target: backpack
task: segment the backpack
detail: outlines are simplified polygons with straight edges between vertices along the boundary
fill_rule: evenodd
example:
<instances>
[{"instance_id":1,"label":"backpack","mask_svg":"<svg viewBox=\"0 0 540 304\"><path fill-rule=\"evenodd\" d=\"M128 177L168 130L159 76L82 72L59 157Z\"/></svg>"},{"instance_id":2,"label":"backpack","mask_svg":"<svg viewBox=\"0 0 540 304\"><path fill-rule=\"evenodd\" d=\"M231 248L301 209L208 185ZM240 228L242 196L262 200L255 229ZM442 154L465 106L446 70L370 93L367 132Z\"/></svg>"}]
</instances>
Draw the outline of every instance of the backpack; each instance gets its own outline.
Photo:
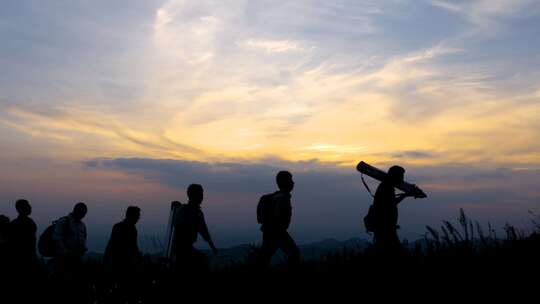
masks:
<instances>
[{"instance_id":1,"label":"backpack","mask_svg":"<svg viewBox=\"0 0 540 304\"><path fill-rule=\"evenodd\" d=\"M56 224L57 224L58 220L57 221L53 221L51 225L48 226L40 236L38 242L38 250L41 256L46 257L50 257L54 256L55 252L55 245L53 239L53 235ZM67 221L67 225L69 225L69 221Z\"/></svg>"},{"instance_id":2,"label":"backpack","mask_svg":"<svg viewBox=\"0 0 540 304\"><path fill-rule=\"evenodd\" d=\"M376 223L375 206L372 204L369 208L368 212L364 218L364 220L363 218L365 228L368 233L375 232L377 224Z\"/></svg>"},{"instance_id":3,"label":"backpack","mask_svg":"<svg viewBox=\"0 0 540 304\"><path fill-rule=\"evenodd\" d=\"M262 195L257 206L257 220L259 224L264 224L268 223L272 221L273 213L273 198L275 194L276 193L272 193L270 194Z\"/></svg>"},{"instance_id":4,"label":"backpack","mask_svg":"<svg viewBox=\"0 0 540 304\"><path fill-rule=\"evenodd\" d=\"M45 229L43 233L40 236L38 242L38 250L40 254L44 257L52 257L54 254L54 250L53 233L55 228L56 222L57 221L53 221L53 223Z\"/></svg>"},{"instance_id":5,"label":"backpack","mask_svg":"<svg viewBox=\"0 0 540 304\"><path fill-rule=\"evenodd\" d=\"M187 204L181 204L176 207L174 214L173 220L173 224L176 228L182 226L191 225L189 224L193 221L192 220L189 214L187 214L188 210L187 208Z\"/></svg>"}]
</instances>

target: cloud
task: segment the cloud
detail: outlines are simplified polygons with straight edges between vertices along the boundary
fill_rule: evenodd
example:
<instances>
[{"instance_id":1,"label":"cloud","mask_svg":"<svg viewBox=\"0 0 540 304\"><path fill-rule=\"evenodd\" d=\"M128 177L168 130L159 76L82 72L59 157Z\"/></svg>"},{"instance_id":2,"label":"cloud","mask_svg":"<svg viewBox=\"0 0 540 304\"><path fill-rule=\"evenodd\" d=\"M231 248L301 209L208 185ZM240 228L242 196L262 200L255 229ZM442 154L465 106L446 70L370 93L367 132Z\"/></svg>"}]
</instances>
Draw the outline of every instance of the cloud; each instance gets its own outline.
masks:
<instances>
[{"instance_id":1,"label":"cloud","mask_svg":"<svg viewBox=\"0 0 540 304\"><path fill-rule=\"evenodd\" d=\"M432 0L431 4L437 7L456 13L463 15L475 28L473 34L494 35L499 29L506 18L518 17L524 13L538 11L537 1L531 0L485 0L463 1L454 2L443 0Z\"/></svg>"},{"instance_id":2,"label":"cloud","mask_svg":"<svg viewBox=\"0 0 540 304\"><path fill-rule=\"evenodd\" d=\"M304 49L297 43L292 41L286 40L275 40L253 39L248 40L244 41L238 43L239 46L254 49L260 49L264 50L269 53L277 53L293 51L301 51Z\"/></svg>"},{"instance_id":3,"label":"cloud","mask_svg":"<svg viewBox=\"0 0 540 304\"><path fill-rule=\"evenodd\" d=\"M146 153L151 152L170 156L184 154L196 154L200 156L203 152L188 145L176 142L163 134L159 136L134 129L124 124L113 115L100 112L70 108L61 108L42 113L18 107L9 107L4 118L0 120L4 125L37 138L51 138L72 144L76 143L85 147L95 145L112 144L121 146L127 144L132 145L134 150ZM81 135L90 136L99 140L87 142L81 141Z\"/></svg>"},{"instance_id":4,"label":"cloud","mask_svg":"<svg viewBox=\"0 0 540 304\"><path fill-rule=\"evenodd\" d=\"M117 170L143 176L156 182L183 189L188 184L198 182L207 184L212 191L225 192L238 192L257 193L266 189L274 187L275 174L281 170L292 170L299 176L314 174L313 170L323 170L333 175L343 176L350 176L352 172L344 174L344 170L338 169L331 164L327 164L316 161L300 162L290 162L278 159L269 158L265 161L251 162L219 162L213 163L194 161L166 159L119 158L117 159L95 159L86 161L85 165L91 168Z\"/></svg>"},{"instance_id":5,"label":"cloud","mask_svg":"<svg viewBox=\"0 0 540 304\"><path fill-rule=\"evenodd\" d=\"M435 6L438 7L454 12L460 12L462 11L462 7L458 4L452 2L437 0L432 0L430 3Z\"/></svg>"},{"instance_id":6,"label":"cloud","mask_svg":"<svg viewBox=\"0 0 540 304\"><path fill-rule=\"evenodd\" d=\"M308 146L300 149L302 149L312 151L322 151L320 152L329 151L334 151L334 152L338 151L342 153L358 153L365 149L365 147L359 146L336 145L332 144L318 143L314 143L314 144Z\"/></svg>"},{"instance_id":7,"label":"cloud","mask_svg":"<svg viewBox=\"0 0 540 304\"><path fill-rule=\"evenodd\" d=\"M293 231L304 240L336 235L342 237L360 233L362 229L360 221L371 201L360 181L359 174L352 167L341 167L319 161L301 162L291 162L275 159L262 162L202 162L132 158L96 159L86 162L86 166L96 170L121 172L140 177L148 181L182 191L191 183L202 183L209 198L205 209L216 214L231 214L230 222L226 220L218 225L232 225L232 221L242 223L251 219L239 219L232 214L241 214L250 217L259 196L275 190L274 176L280 170L290 170L295 180L295 189L293 193L294 214ZM401 221L404 225L401 234L409 238L415 238L422 234L424 224L438 224L440 220L452 218L462 206L476 217L480 214L479 220L489 219L493 222L500 223L526 217L527 208L533 208L540 195L532 186L540 180L539 171L528 171L499 168L495 169L456 165L436 166L406 166L406 179L419 185L428 193L428 198L421 201L409 200L400 207ZM368 182L374 189L378 183L368 178ZM375 164L385 171L389 165ZM409 151L416 156L424 152ZM326 226L320 226L322 220Z\"/></svg>"},{"instance_id":8,"label":"cloud","mask_svg":"<svg viewBox=\"0 0 540 304\"><path fill-rule=\"evenodd\" d=\"M376 85L386 88L397 88L413 84L421 85L439 77L443 73L437 67L429 64L432 61L441 57L462 52L463 50L438 44L433 46L413 53L392 58L379 69L365 76L364 81L375 81Z\"/></svg>"},{"instance_id":9,"label":"cloud","mask_svg":"<svg viewBox=\"0 0 540 304\"><path fill-rule=\"evenodd\" d=\"M60 19L57 5L32 8L22 5L7 19L0 35L11 43L2 44L0 60L9 64L7 72L0 75L3 136L20 136L26 134L54 153L72 153L84 157L134 156L226 161L231 159L256 160L272 155L293 161L315 158L342 164L351 164L364 157L374 161L388 161L400 155L405 159L432 165L446 162L489 163L493 166L528 163L538 159L536 141L539 128L534 116L537 111L539 74L533 71L537 60L534 31L512 21L528 22L536 7L531 3L519 1L514 8L509 1L494 1L491 9L485 1L445 1L425 2L340 0L330 3L326 1L171 1L151 5L138 1L130 11L107 11L102 4L69 4L70 16ZM482 38L465 34L476 26L464 16L469 8L475 14L506 23L508 34ZM432 157L401 153L404 151L437 151ZM44 28L29 27L22 23L29 16ZM501 136L510 141L508 145L496 144ZM13 52L9 45L15 45L25 52Z\"/></svg>"},{"instance_id":10,"label":"cloud","mask_svg":"<svg viewBox=\"0 0 540 304\"><path fill-rule=\"evenodd\" d=\"M431 158L436 157L436 154L430 151L417 151L411 150L413 151L408 151L396 152L389 154L394 158L405 158L422 159L427 158L427 159Z\"/></svg>"},{"instance_id":11,"label":"cloud","mask_svg":"<svg viewBox=\"0 0 540 304\"><path fill-rule=\"evenodd\" d=\"M3 119L0 119L0 123L8 127L23 133L25 133L33 137L40 138L51 139L57 141L71 141L71 138L66 136L33 128L32 126L21 125L11 121Z\"/></svg>"},{"instance_id":12,"label":"cloud","mask_svg":"<svg viewBox=\"0 0 540 304\"><path fill-rule=\"evenodd\" d=\"M136 158L119 158L113 159L101 158L85 161L84 165L89 168L96 169L118 171L144 177L148 180L175 188L184 189L189 183L201 183L207 185L208 189L215 192L250 193L258 193L275 187L274 182L275 174L283 169L291 171L303 193L310 188L314 196L320 195L325 191L335 191L346 188L346 192L357 193L361 190L358 183L358 173L353 166L340 166L334 163L322 162L318 160L295 162L272 158L255 162L204 162L184 160ZM427 185L427 189L445 189L458 192L465 189L489 189L500 187L511 189L525 180L532 178L527 184L531 183L540 178L540 172L533 167L526 170L522 168L483 168L479 166L446 165L432 166L411 165L401 162L407 169L407 180ZM401 154L394 157L399 158L407 156L413 158L431 157L431 153L423 151L405 151ZM378 163L374 165L384 170L396 163ZM526 184L519 187L526 190ZM462 187L467 183L469 187Z\"/></svg>"}]
</instances>

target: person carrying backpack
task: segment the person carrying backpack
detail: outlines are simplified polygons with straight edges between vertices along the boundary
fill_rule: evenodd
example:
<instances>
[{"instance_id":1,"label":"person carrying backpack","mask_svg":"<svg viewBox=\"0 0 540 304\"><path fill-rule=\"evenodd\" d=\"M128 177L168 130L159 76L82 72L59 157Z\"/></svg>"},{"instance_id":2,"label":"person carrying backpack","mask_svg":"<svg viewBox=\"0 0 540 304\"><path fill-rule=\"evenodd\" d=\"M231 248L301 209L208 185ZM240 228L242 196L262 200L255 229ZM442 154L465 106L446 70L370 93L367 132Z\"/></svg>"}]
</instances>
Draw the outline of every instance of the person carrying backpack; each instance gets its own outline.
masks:
<instances>
[{"instance_id":1,"label":"person carrying backpack","mask_svg":"<svg viewBox=\"0 0 540 304\"><path fill-rule=\"evenodd\" d=\"M291 266L295 266L299 264L300 260L300 252L295 242L290 235L288 231L292 216L291 193L294 187L294 183L291 172L286 171L281 171L276 175L276 180L279 190L272 194L262 196L257 207L257 215L258 221L261 225L262 237L263 239L258 258L258 263L260 267L268 267L274 254L280 249L285 253Z\"/></svg>"},{"instance_id":2,"label":"person carrying backpack","mask_svg":"<svg viewBox=\"0 0 540 304\"><path fill-rule=\"evenodd\" d=\"M204 198L203 186L197 184L191 184L187 189L188 203L178 206L174 215L173 223L174 231L172 253L173 263L177 271L181 270L189 272L202 269L207 268L208 264L207 257L201 252L193 247L194 244L197 240L199 233L209 245L214 255L218 255L218 251L215 246L208 229L201 206Z\"/></svg>"},{"instance_id":3,"label":"person carrying backpack","mask_svg":"<svg viewBox=\"0 0 540 304\"><path fill-rule=\"evenodd\" d=\"M79 202L74 207L72 212L68 215L61 218L56 222L52 238L55 243L55 258L69 259L76 260L80 260L87 250L86 244L87 236L86 224L81 220L86 216L87 210L86 204Z\"/></svg>"},{"instance_id":4,"label":"person carrying backpack","mask_svg":"<svg viewBox=\"0 0 540 304\"><path fill-rule=\"evenodd\" d=\"M51 261L53 270L53 277L57 284L57 295L59 300L63 303L69 303L76 302L76 298L85 295L85 278L83 272L82 258L87 251L86 240L87 242L87 232L85 223L81 220L87 215L87 205L79 201L74 207L72 212L68 215L61 218L55 222L51 237L54 249L52 253L53 257Z\"/></svg>"}]
</instances>

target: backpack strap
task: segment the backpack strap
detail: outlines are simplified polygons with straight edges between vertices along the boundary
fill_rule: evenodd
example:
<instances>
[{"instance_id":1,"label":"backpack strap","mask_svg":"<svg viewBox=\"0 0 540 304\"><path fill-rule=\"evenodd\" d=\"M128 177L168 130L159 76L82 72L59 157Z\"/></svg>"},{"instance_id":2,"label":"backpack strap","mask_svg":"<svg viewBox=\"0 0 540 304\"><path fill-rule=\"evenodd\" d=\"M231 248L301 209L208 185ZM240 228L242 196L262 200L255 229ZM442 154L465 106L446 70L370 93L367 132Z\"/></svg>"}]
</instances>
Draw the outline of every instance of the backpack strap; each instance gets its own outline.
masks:
<instances>
[{"instance_id":1,"label":"backpack strap","mask_svg":"<svg viewBox=\"0 0 540 304\"><path fill-rule=\"evenodd\" d=\"M372 193L364 178L364 174L362 173L361 175L361 179L363 184L367 190L370 195L374 198L375 198L375 197Z\"/></svg>"}]
</instances>

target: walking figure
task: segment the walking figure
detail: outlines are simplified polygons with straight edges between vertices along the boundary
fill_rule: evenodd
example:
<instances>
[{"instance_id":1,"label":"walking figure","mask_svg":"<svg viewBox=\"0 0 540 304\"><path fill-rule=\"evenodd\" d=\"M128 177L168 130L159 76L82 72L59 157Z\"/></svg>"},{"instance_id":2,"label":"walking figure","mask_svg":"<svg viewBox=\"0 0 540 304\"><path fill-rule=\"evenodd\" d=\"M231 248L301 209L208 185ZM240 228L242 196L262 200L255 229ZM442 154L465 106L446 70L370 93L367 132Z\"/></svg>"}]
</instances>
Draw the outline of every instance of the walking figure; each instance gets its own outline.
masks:
<instances>
[{"instance_id":1,"label":"walking figure","mask_svg":"<svg viewBox=\"0 0 540 304\"><path fill-rule=\"evenodd\" d=\"M375 217L374 242L377 252L382 255L394 255L399 253L401 246L397 233L398 225L398 204L407 197L414 196L410 193L401 193L396 196L395 187L404 181L405 168L398 166L392 166L388 171L387 178L380 183L374 196L373 209Z\"/></svg>"},{"instance_id":2,"label":"walking figure","mask_svg":"<svg viewBox=\"0 0 540 304\"><path fill-rule=\"evenodd\" d=\"M276 182L279 190L273 193L262 196L257 207L257 215L258 221L261 225L261 229L263 236L263 240L258 259L259 266L266 267L269 265L274 254L280 249L284 252L291 266L295 266L299 264L300 260L300 252L295 242L288 232L291 221L292 214L291 193L294 187L294 183L291 172L285 171L280 171L276 177Z\"/></svg>"},{"instance_id":3,"label":"walking figure","mask_svg":"<svg viewBox=\"0 0 540 304\"><path fill-rule=\"evenodd\" d=\"M52 240L54 244L54 250L53 257L51 261L53 270L53 277L56 283L56 294L62 303L70 303L77 302L77 299L83 298L87 296L86 283L87 278L85 276L83 266L82 259L87 250L87 232L85 223L81 220L87 215L87 205L79 201L74 207L70 214L59 219L55 222L52 234Z\"/></svg>"},{"instance_id":4,"label":"walking figure","mask_svg":"<svg viewBox=\"0 0 540 304\"><path fill-rule=\"evenodd\" d=\"M188 204L179 204L175 209L172 223L174 230L172 249L172 259L176 270L187 271L187 272L194 271L198 269L206 269L208 266L208 261L205 254L194 248L194 244L197 240L199 233L209 245L214 255L217 255L218 251L214 244L208 229L201 206L204 198L204 191L202 186L198 184L192 184L187 188Z\"/></svg>"},{"instance_id":5,"label":"walking figure","mask_svg":"<svg viewBox=\"0 0 540 304\"><path fill-rule=\"evenodd\" d=\"M29 202L25 199L21 199L16 202L15 207L18 214L18 217L11 221L9 225L9 248L11 255L12 266L16 272L20 274L25 273L29 274L35 269L37 261L36 244L36 236L37 226L30 216L32 212L32 208Z\"/></svg>"},{"instance_id":6,"label":"walking figure","mask_svg":"<svg viewBox=\"0 0 540 304\"><path fill-rule=\"evenodd\" d=\"M142 258L138 245L136 224L140 218L140 208L133 206L129 206L126 211L126 216L124 220L114 225L112 231L111 235L104 254L104 259L111 268L112 274L112 279L116 289L119 299L123 303L136 303L138 293L136 289L138 278L138 271Z\"/></svg>"}]
</instances>

